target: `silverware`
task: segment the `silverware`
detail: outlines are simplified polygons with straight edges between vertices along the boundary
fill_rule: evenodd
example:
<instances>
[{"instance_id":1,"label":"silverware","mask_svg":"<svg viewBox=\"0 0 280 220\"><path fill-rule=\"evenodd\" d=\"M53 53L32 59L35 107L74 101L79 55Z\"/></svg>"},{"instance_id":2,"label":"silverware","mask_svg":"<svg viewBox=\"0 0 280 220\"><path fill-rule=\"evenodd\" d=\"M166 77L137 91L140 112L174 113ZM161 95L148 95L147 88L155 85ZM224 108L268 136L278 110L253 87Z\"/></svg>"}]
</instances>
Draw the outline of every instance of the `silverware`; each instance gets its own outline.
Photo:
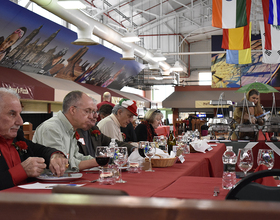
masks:
<instances>
[{"instance_id":1,"label":"silverware","mask_svg":"<svg viewBox=\"0 0 280 220\"><path fill-rule=\"evenodd\" d=\"M220 193L219 187L214 187L214 191L213 196L216 196L214 197L218 196L219 192Z\"/></svg>"},{"instance_id":2,"label":"silverware","mask_svg":"<svg viewBox=\"0 0 280 220\"><path fill-rule=\"evenodd\" d=\"M99 181L99 179L96 179L91 181L89 180L81 180L70 182L70 184L83 183L93 183Z\"/></svg>"}]
</instances>

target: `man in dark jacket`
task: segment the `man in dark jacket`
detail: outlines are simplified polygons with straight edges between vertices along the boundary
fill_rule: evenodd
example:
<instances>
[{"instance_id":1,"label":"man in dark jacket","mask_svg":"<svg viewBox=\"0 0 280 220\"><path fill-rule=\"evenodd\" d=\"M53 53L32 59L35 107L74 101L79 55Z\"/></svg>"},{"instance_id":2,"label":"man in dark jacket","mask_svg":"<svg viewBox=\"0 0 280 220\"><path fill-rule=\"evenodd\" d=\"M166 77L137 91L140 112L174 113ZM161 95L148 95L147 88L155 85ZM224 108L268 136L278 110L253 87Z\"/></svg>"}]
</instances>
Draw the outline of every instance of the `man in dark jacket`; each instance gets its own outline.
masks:
<instances>
[{"instance_id":1,"label":"man in dark jacket","mask_svg":"<svg viewBox=\"0 0 280 220\"><path fill-rule=\"evenodd\" d=\"M18 94L12 90L3 88L0 88L0 122L1 120L0 129L0 190L12 187L26 182L27 178L39 176L45 168L49 168L53 174L60 176L64 174L68 162L63 153L53 148L49 148L42 145L36 144L24 138L23 132L19 128L24 123L20 115L22 108L20 102L20 98Z\"/></svg>"}]
</instances>

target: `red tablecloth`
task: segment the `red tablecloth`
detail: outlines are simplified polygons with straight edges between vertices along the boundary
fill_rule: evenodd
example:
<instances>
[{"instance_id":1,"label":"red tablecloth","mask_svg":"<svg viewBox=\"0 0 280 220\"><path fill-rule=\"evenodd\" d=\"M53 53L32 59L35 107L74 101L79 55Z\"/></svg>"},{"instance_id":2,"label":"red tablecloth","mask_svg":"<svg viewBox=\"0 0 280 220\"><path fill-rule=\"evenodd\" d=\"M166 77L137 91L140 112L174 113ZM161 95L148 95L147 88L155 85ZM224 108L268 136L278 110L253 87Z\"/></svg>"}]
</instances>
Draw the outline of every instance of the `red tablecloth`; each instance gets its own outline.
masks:
<instances>
[{"instance_id":1,"label":"red tablecloth","mask_svg":"<svg viewBox=\"0 0 280 220\"><path fill-rule=\"evenodd\" d=\"M101 185L97 182L93 183L88 183L83 187L94 187L101 188L120 189L126 191L129 195L133 196L150 197L156 193L164 189L170 185L182 176L202 176L206 177L215 176L221 176L223 169L222 163L221 156L225 150L225 144L217 144L217 146L214 146L212 151L205 153L192 153L185 156L186 161L183 163L175 163L172 167L162 168L152 168L156 171L152 173L142 171L140 174L134 173L123 172L123 179L128 182L124 184L106 185ZM17 187L14 187L0 192L8 192L43 193L49 193L52 191L48 189L41 190L29 189L28 190ZM82 172L84 176L78 180L92 180L97 179L99 175L98 172Z\"/></svg>"},{"instance_id":2,"label":"red tablecloth","mask_svg":"<svg viewBox=\"0 0 280 220\"><path fill-rule=\"evenodd\" d=\"M184 176L182 177L181 177L169 186L162 190L154 194L153 197L177 198L182 199L199 199L220 200L224 200L229 190L226 190L222 189L222 178L216 178L198 177ZM220 193L215 197L213 196L214 188L215 187L219 187Z\"/></svg>"},{"instance_id":3,"label":"red tablecloth","mask_svg":"<svg viewBox=\"0 0 280 220\"><path fill-rule=\"evenodd\" d=\"M170 131L170 126L160 126L156 129L155 130L155 131L159 137L161 135L168 136Z\"/></svg>"}]
</instances>

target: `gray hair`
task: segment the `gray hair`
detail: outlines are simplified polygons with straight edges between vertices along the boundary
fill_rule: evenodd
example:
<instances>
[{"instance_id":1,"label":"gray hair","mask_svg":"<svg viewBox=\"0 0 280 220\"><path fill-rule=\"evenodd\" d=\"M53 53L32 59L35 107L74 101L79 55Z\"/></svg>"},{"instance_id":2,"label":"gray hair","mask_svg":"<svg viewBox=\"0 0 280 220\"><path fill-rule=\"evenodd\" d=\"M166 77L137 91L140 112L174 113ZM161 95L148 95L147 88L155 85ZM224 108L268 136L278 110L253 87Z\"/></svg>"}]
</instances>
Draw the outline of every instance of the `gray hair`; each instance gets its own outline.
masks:
<instances>
[{"instance_id":1,"label":"gray hair","mask_svg":"<svg viewBox=\"0 0 280 220\"><path fill-rule=\"evenodd\" d=\"M97 105L97 100L94 98L90 96L90 97L95 105L96 103Z\"/></svg>"},{"instance_id":2,"label":"gray hair","mask_svg":"<svg viewBox=\"0 0 280 220\"><path fill-rule=\"evenodd\" d=\"M0 90L0 110L2 110L2 108L5 103L3 103L3 98L8 95L13 96L19 100L20 100L20 96L19 95L15 90L11 88L7 88L1 87Z\"/></svg>"},{"instance_id":3,"label":"gray hair","mask_svg":"<svg viewBox=\"0 0 280 220\"><path fill-rule=\"evenodd\" d=\"M64 98L63 101L63 106L62 104L63 109L63 113L67 113L70 107L74 105L78 105L77 104L80 100L82 97L82 96L84 93L80 91L77 90L69 92Z\"/></svg>"},{"instance_id":4,"label":"gray hair","mask_svg":"<svg viewBox=\"0 0 280 220\"><path fill-rule=\"evenodd\" d=\"M120 110L124 111L122 110L127 109L125 107L121 106L118 104L117 105L116 104L112 110L112 113L115 115L117 115L118 110L122 109Z\"/></svg>"}]
</instances>

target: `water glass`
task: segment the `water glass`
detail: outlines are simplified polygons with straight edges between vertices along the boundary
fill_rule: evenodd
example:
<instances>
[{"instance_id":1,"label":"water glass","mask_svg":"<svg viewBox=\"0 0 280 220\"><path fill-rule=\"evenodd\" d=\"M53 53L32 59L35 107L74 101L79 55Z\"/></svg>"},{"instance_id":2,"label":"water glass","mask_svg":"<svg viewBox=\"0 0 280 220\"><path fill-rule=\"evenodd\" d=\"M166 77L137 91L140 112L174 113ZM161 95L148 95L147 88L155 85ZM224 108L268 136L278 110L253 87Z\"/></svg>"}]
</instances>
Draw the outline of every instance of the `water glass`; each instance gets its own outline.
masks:
<instances>
[{"instance_id":1,"label":"water glass","mask_svg":"<svg viewBox=\"0 0 280 220\"><path fill-rule=\"evenodd\" d=\"M259 165L263 164L263 165L267 166L267 167L269 170L273 168L274 164L274 151L269 149L259 149L258 154L257 160L257 164Z\"/></svg>"},{"instance_id":2,"label":"water glass","mask_svg":"<svg viewBox=\"0 0 280 220\"><path fill-rule=\"evenodd\" d=\"M240 149L238 150L237 165L238 166L240 170L244 172L244 176L246 176L248 171L253 167L253 163L254 159L253 158L253 154L251 149L247 149L243 148L245 149Z\"/></svg>"},{"instance_id":3,"label":"water glass","mask_svg":"<svg viewBox=\"0 0 280 220\"><path fill-rule=\"evenodd\" d=\"M113 170L112 168L104 167L101 169L100 170L99 175L100 173L99 181L99 185L114 185L116 183L116 179L114 175Z\"/></svg>"},{"instance_id":4,"label":"water glass","mask_svg":"<svg viewBox=\"0 0 280 220\"><path fill-rule=\"evenodd\" d=\"M126 181L122 180L122 174L121 169L122 171L122 166L126 164L127 162L128 156L127 147L115 147L114 159L114 163L118 166L119 170L119 180L115 181L118 183L126 183Z\"/></svg>"},{"instance_id":5,"label":"water glass","mask_svg":"<svg viewBox=\"0 0 280 220\"><path fill-rule=\"evenodd\" d=\"M152 166L151 161L152 157L154 157L156 150L156 143L154 142L150 142L148 146L145 146L144 150L144 154L149 158L149 163L150 165L148 170L144 170L147 172L154 172L154 170L152 170Z\"/></svg>"}]
</instances>

